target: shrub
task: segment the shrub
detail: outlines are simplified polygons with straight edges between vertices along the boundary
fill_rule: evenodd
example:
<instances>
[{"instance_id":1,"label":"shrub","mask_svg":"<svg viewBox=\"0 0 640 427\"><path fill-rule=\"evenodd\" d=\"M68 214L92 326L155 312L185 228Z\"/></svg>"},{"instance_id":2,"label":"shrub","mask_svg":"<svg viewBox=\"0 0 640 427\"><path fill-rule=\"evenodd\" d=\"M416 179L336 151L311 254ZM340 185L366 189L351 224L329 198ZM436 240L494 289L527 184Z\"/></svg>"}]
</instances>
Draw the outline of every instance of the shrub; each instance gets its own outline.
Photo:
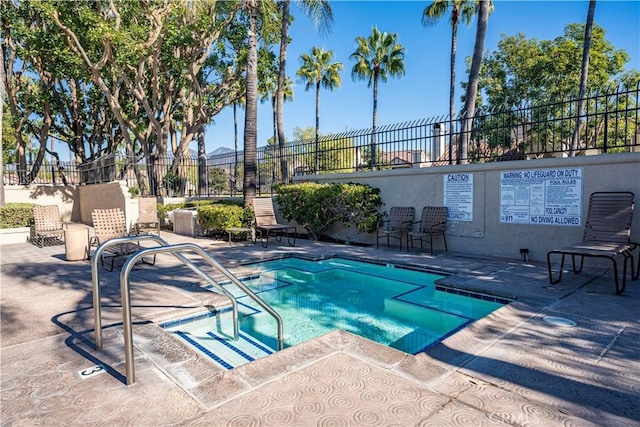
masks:
<instances>
[{"instance_id":1,"label":"shrub","mask_svg":"<svg viewBox=\"0 0 640 427\"><path fill-rule=\"evenodd\" d=\"M162 180L162 182L163 186L167 189L176 189L180 184L181 180L179 176L175 171L171 170L169 170L165 175Z\"/></svg>"},{"instance_id":2,"label":"shrub","mask_svg":"<svg viewBox=\"0 0 640 427\"><path fill-rule=\"evenodd\" d=\"M327 231L334 223L339 222L346 226L355 226L358 232L375 232L379 219L378 208L383 204L379 194L379 189L360 184L332 184L302 183L298 184L281 185L277 189L276 199L281 214L288 220L294 220L307 229L314 238Z\"/></svg>"},{"instance_id":3,"label":"shrub","mask_svg":"<svg viewBox=\"0 0 640 427\"><path fill-rule=\"evenodd\" d=\"M0 228L11 228L28 227L33 224L33 203L8 203L1 207L0 208Z\"/></svg>"},{"instance_id":4,"label":"shrub","mask_svg":"<svg viewBox=\"0 0 640 427\"><path fill-rule=\"evenodd\" d=\"M219 203L207 206L202 206L197 209L198 215L198 220L205 232L212 234L222 233L225 229L233 227L244 227L249 225L246 209L234 204L224 204Z\"/></svg>"}]
</instances>

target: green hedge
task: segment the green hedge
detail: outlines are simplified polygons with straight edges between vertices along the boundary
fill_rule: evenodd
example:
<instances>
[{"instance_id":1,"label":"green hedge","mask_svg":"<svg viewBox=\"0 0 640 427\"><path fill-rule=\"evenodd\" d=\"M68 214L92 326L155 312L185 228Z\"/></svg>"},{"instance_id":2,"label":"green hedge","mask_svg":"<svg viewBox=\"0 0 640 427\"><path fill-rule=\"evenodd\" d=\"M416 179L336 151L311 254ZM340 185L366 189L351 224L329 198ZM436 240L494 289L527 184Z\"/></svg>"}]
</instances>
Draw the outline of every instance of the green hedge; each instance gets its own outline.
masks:
<instances>
[{"instance_id":1,"label":"green hedge","mask_svg":"<svg viewBox=\"0 0 640 427\"><path fill-rule=\"evenodd\" d=\"M253 216L253 211L249 208L243 208L235 204L221 203L199 207L197 210L199 222L206 234L217 234L222 233L225 229L233 227L247 227L251 224Z\"/></svg>"},{"instance_id":2,"label":"green hedge","mask_svg":"<svg viewBox=\"0 0 640 427\"><path fill-rule=\"evenodd\" d=\"M6 229L7 228L13 228L28 227L33 224L33 211L34 203L8 203L1 207L0 208L0 228Z\"/></svg>"},{"instance_id":3,"label":"green hedge","mask_svg":"<svg viewBox=\"0 0 640 427\"><path fill-rule=\"evenodd\" d=\"M198 200L196 201L192 201L180 203L170 204L165 205L161 203L157 203L158 214L161 219L164 219L162 223L167 224L167 216L168 212L178 209L189 208L211 205L217 203L221 203L211 200Z\"/></svg>"},{"instance_id":4,"label":"green hedge","mask_svg":"<svg viewBox=\"0 0 640 427\"><path fill-rule=\"evenodd\" d=\"M345 226L354 226L359 232L370 233L375 231L380 219L378 209L382 204L382 200L379 194L379 189L361 184L332 184L302 183L278 186L275 198L278 204L280 212L287 220L294 220L299 224L303 226L311 233L313 238L317 238L329 229L335 223L341 223Z\"/></svg>"}]
</instances>

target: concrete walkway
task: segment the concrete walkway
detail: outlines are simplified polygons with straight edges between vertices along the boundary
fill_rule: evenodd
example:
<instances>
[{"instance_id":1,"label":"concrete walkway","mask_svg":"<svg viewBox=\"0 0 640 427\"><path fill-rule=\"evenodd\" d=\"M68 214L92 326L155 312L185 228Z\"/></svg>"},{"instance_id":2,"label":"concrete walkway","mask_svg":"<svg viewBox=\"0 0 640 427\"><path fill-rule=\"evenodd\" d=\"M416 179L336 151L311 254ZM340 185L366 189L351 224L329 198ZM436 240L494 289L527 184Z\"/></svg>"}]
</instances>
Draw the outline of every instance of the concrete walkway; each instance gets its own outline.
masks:
<instances>
[{"instance_id":1,"label":"concrete walkway","mask_svg":"<svg viewBox=\"0 0 640 427\"><path fill-rule=\"evenodd\" d=\"M187 238L163 232L161 236L171 243L194 241L230 270L239 272L241 262L299 252L308 256L340 254L430 267L451 273L443 284L514 299L511 303L442 342L425 353L409 355L344 332L335 332L229 371L222 370L160 329L155 323L220 303L215 297L199 288L196 276L170 256L160 255L156 266L136 265L131 282L134 323L135 384L126 386L120 296L119 271L101 273L103 316L103 350L94 350L94 329L90 262L65 262L64 246L37 248L29 244L1 245L1 425L6 426L120 426L202 425L207 426L404 426L419 425L492 426L640 426L640 282L628 282L625 294L616 297L610 270L590 266L583 274L566 273L561 284L549 286L546 265L471 257L456 253L429 254L327 244L298 240L295 247L271 243L268 250L254 244L230 246L227 242ZM556 326L543 320L550 316L574 320L576 327Z\"/></svg>"}]
</instances>

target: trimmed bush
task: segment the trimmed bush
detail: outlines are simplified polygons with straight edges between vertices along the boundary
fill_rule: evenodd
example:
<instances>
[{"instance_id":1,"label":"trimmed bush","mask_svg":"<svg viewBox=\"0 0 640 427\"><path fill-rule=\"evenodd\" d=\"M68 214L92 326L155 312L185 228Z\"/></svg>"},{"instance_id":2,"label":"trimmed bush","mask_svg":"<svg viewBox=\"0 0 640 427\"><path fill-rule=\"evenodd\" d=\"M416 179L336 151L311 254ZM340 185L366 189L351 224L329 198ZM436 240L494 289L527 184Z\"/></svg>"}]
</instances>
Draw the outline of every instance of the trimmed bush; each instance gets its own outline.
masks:
<instances>
[{"instance_id":1,"label":"trimmed bush","mask_svg":"<svg viewBox=\"0 0 640 427\"><path fill-rule=\"evenodd\" d=\"M329 229L336 221L348 227L355 226L359 233L370 233L376 230L379 219L378 209L382 204L382 200L379 195L379 189L360 184L332 184L303 183L278 186L275 198L278 204L280 213L289 221L294 220L307 229L313 238L317 238Z\"/></svg>"},{"instance_id":2,"label":"trimmed bush","mask_svg":"<svg viewBox=\"0 0 640 427\"><path fill-rule=\"evenodd\" d=\"M217 203L212 205L202 206L197 209L198 217L199 222L206 234L219 234L223 233L225 229L233 227L245 227L250 225L252 214L251 209L245 209L235 204L227 204Z\"/></svg>"},{"instance_id":3,"label":"trimmed bush","mask_svg":"<svg viewBox=\"0 0 640 427\"><path fill-rule=\"evenodd\" d=\"M181 203L167 204L158 203L157 207L158 209L158 214L161 219L163 225L165 226L169 223L167 214L171 211L178 209L206 206L211 205L218 202L211 200L196 200L198 201L193 201Z\"/></svg>"},{"instance_id":4,"label":"trimmed bush","mask_svg":"<svg viewBox=\"0 0 640 427\"><path fill-rule=\"evenodd\" d=\"M13 228L28 227L33 224L33 211L34 203L8 203L1 207L0 208L0 228L6 229L7 228Z\"/></svg>"}]
</instances>

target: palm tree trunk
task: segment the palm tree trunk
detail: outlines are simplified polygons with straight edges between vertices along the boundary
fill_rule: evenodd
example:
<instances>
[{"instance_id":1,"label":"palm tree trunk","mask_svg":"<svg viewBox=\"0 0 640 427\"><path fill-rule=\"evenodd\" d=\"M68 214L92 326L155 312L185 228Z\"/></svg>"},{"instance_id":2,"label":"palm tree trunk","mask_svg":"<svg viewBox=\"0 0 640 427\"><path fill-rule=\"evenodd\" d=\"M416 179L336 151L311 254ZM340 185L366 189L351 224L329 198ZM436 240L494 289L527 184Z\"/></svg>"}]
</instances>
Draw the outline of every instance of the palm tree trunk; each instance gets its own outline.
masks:
<instances>
[{"instance_id":1,"label":"palm tree trunk","mask_svg":"<svg viewBox=\"0 0 640 427\"><path fill-rule=\"evenodd\" d=\"M448 150L449 164L452 164L453 146L454 122L455 86L455 62L457 46L457 32L458 24L457 20L452 25L451 53L450 58L450 83L449 106L449 117L450 121L449 138L449 148Z\"/></svg>"},{"instance_id":2,"label":"palm tree trunk","mask_svg":"<svg viewBox=\"0 0 640 427\"><path fill-rule=\"evenodd\" d=\"M288 32L290 16L290 0L284 0L282 4L282 18L279 63L278 84L276 94L277 127L278 135L277 145L279 149L279 153L281 174L281 182L285 183L288 182L288 171L286 155L286 139L284 130L283 115L284 95L285 85L287 48L289 40Z\"/></svg>"},{"instance_id":3,"label":"palm tree trunk","mask_svg":"<svg viewBox=\"0 0 640 427\"><path fill-rule=\"evenodd\" d=\"M569 157L573 157L578 146L581 122L581 118L584 113L584 104L583 99L585 94L587 83L591 37L596 5L596 0L590 0L589 5L586 25L585 26L585 32L583 50L581 74L581 79L578 98L576 124L569 151Z\"/></svg>"},{"instance_id":4,"label":"palm tree trunk","mask_svg":"<svg viewBox=\"0 0 640 427\"><path fill-rule=\"evenodd\" d=\"M316 112L315 119L315 148L314 169L314 173L318 174L319 162L319 121L320 87L320 79L316 83L316 109L315 114Z\"/></svg>"},{"instance_id":5,"label":"palm tree trunk","mask_svg":"<svg viewBox=\"0 0 640 427\"><path fill-rule=\"evenodd\" d=\"M475 106L478 86L479 75L488 23L488 18L490 6L490 0L480 0L478 11L478 18L474 48L465 101L464 118L462 124L461 146L458 149L457 164L465 164L468 162L468 149L475 110Z\"/></svg>"},{"instance_id":6,"label":"palm tree trunk","mask_svg":"<svg viewBox=\"0 0 640 427\"><path fill-rule=\"evenodd\" d=\"M375 171L377 167L376 150L376 138L377 116L377 101L378 79L378 75L376 70L373 77L373 112L372 125L371 148L371 169Z\"/></svg>"},{"instance_id":7,"label":"palm tree trunk","mask_svg":"<svg viewBox=\"0 0 640 427\"><path fill-rule=\"evenodd\" d=\"M232 196L236 195L237 184L238 172L238 137L237 114L237 102L233 102L233 110L234 132L234 166L232 182L231 184L232 186L231 192Z\"/></svg>"},{"instance_id":8,"label":"palm tree trunk","mask_svg":"<svg viewBox=\"0 0 640 427\"><path fill-rule=\"evenodd\" d=\"M244 199L244 207L248 207L256 195L257 157L257 47L256 26L257 0L248 0L249 27L248 36L248 48L246 82L246 107L244 133L244 177L243 181Z\"/></svg>"}]
</instances>

